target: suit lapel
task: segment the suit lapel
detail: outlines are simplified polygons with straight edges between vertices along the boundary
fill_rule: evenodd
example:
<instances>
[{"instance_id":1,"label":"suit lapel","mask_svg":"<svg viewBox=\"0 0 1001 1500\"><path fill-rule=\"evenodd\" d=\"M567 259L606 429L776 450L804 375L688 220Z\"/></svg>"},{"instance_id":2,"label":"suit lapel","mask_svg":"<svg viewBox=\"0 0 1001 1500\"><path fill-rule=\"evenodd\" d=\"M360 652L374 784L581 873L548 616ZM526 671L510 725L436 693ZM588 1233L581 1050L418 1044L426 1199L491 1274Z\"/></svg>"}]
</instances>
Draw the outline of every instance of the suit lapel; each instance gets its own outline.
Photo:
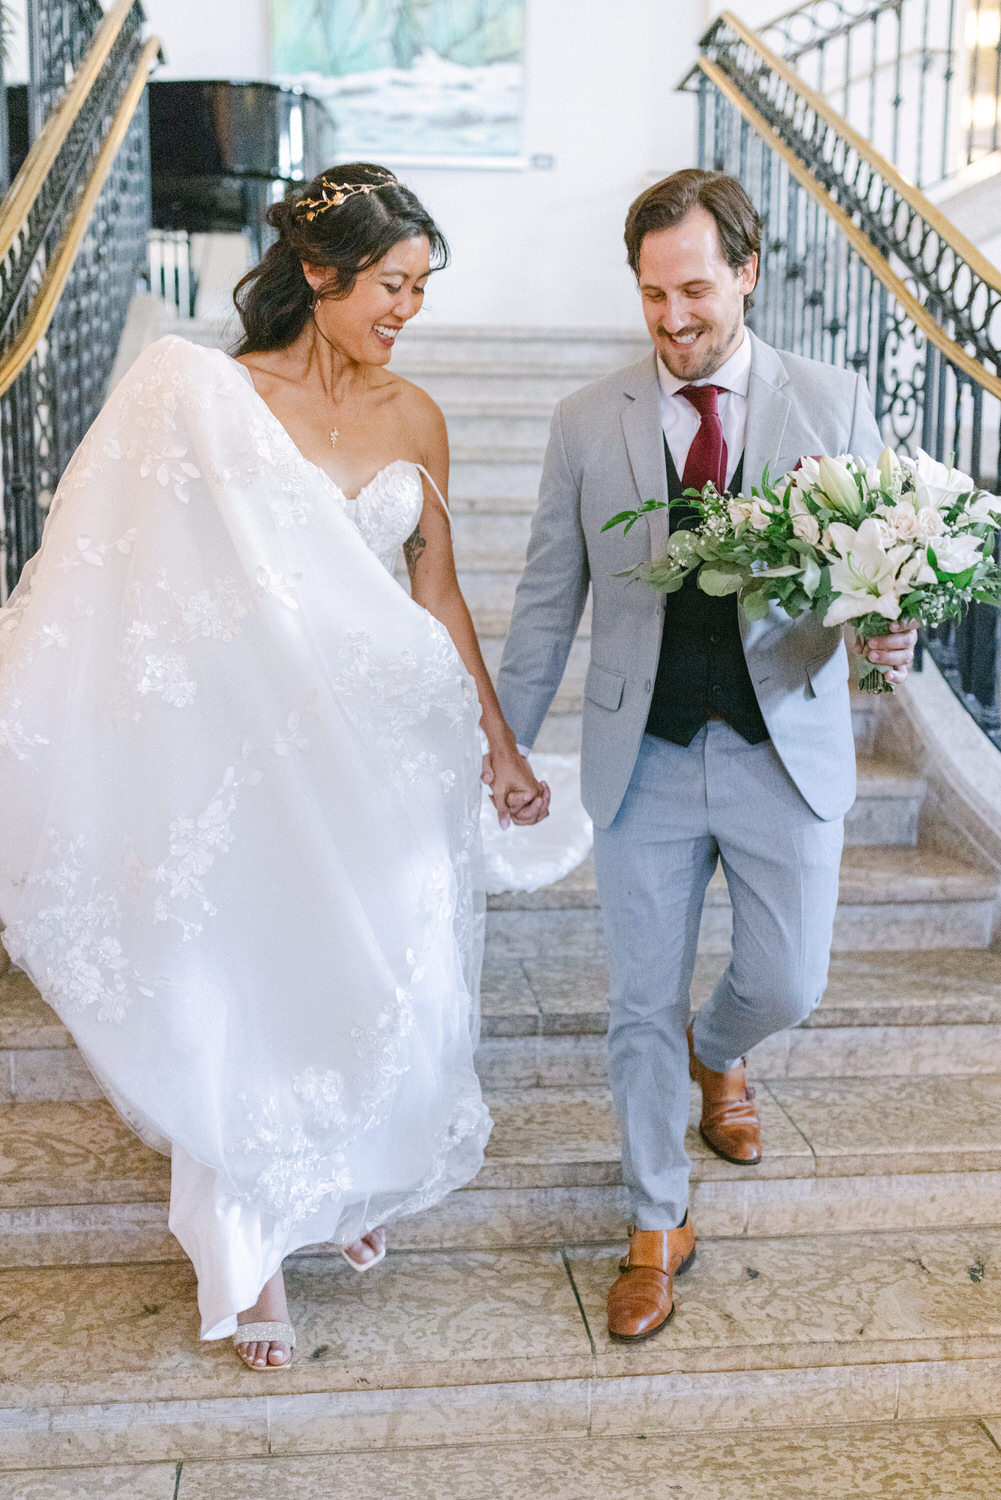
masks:
<instances>
[{"instance_id":1,"label":"suit lapel","mask_svg":"<svg viewBox=\"0 0 1001 1500\"><path fill-rule=\"evenodd\" d=\"M624 388L625 400L621 416L623 435L639 503L652 499L667 503L668 493L660 404L660 391L654 355L634 367ZM652 558L660 556L669 533L669 512L664 509L652 512L647 517L649 528Z\"/></svg>"},{"instance_id":2,"label":"suit lapel","mask_svg":"<svg viewBox=\"0 0 1001 1500\"><path fill-rule=\"evenodd\" d=\"M774 463L780 452L791 404L783 389L790 379L777 351L751 333L752 351L744 457L744 489L749 492L752 485L759 485L765 464L769 465L774 479Z\"/></svg>"},{"instance_id":3,"label":"suit lapel","mask_svg":"<svg viewBox=\"0 0 1001 1500\"><path fill-rule=\"evenodd\" d=\"M764 466L768 464L774 479L774 464L779 455L792 404L783 389L789 382L788 373L778 353L751 333L752 359L748 393L748 406L744 453L743 486L745 493L749 493L752 486L760 486ZM739 629L746 656L748 647L764 627L764 623L750 622L740 609L738 615Z\"/></svg>"}]
</instances>

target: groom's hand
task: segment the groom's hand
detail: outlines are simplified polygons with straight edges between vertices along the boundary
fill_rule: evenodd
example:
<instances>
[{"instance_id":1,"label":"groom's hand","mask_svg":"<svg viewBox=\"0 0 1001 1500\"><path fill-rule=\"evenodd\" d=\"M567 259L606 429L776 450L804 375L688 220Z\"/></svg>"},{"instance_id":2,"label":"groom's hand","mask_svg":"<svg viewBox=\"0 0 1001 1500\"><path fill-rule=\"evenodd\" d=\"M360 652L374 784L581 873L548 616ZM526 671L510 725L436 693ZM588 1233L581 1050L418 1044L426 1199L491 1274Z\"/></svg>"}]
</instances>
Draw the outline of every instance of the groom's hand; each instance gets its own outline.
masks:
<instances>
[{"instance_id":1,"label":"groom's hand","mask_svg":"<svg viewBox=\"0 0 1001 1500\"><path fill-rule=\"evenodd\" d=\"M902 683L908 675L908 669L912 662L917 641L917 630L905 622L894 621L890 623L890 634L884 637L872 638L866 644L856 639L856 653L865 655L873 664L888 665L891 669L886 674L887 680L896 683Z\"/></svg>"},{"instance_id":2,"label":"groom's hand","mask_svg":"<svg viewBox=\"0 0 1001 1500\"><path fill-rule=\"evenodd\" d=\"M490 752L483 756L481 778L489 788L501 827L506 829L513 822L520 826L531 826L548 816L551 793L547 783L536 781L526 758L519 753L512 756L498 755L496 765Z\"/></svg>"}]
</instances>

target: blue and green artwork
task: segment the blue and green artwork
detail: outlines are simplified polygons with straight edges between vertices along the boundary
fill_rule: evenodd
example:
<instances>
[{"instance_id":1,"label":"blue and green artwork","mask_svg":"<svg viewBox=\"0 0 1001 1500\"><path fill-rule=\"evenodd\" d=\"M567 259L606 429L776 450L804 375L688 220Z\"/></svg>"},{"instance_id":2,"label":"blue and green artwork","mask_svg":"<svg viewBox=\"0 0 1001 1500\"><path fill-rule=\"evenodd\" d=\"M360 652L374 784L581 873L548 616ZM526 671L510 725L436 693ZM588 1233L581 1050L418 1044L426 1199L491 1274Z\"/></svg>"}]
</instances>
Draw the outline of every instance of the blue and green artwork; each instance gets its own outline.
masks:
<instances>
[{"instance_id":1,"label":"blue and green artwork","mask_svg":"<svg viewBox=\"0 0 1001 1500\"><path fill-rule=\"evenodd\" d=\"M296 82L326 102L336 124L338 158L414 160L519 156L521 151L524 0L272 0L275 74L284 82Z\"/></svg>"}]
</instances>

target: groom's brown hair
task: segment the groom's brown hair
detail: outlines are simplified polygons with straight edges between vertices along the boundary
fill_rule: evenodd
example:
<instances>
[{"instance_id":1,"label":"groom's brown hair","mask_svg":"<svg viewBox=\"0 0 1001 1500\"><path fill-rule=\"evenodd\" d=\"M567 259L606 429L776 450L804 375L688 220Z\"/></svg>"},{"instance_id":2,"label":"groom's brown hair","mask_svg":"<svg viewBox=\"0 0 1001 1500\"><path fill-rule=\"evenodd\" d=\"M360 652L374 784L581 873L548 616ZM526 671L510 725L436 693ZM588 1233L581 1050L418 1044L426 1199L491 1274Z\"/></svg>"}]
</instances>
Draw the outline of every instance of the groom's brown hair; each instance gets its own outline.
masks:
<instances>
[{"instance_id":1,"label":"groom's brown hair","mask_svg":"<svg viewBox=\"0 0 1001 1500\"><path fill-rule=\"evenodd\" d=\"M695 207L702 207L712 215L716 223L722 256L735 272L760 252L761 220L750 198L738 180L724 173L692 168L675 172L644 191L630 206L625 225L625 238L628 262L634 274L638 274L640 249L646 234L680 224ZM744 298L745 313L753 306L753 295L749 293Z\"/></svg>"}]
</instances>

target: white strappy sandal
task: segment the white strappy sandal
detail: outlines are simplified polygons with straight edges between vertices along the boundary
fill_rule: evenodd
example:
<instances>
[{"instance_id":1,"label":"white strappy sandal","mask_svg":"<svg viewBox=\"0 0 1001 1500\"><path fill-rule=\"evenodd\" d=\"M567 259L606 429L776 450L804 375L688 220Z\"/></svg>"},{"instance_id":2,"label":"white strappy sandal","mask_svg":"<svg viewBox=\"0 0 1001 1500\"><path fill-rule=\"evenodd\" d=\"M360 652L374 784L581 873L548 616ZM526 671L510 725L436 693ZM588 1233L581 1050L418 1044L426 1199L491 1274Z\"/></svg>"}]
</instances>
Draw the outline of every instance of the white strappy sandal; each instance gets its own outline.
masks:
<instances>
[{"instance_id":1,"label":"white strappy sandal","mask_svg":"<svg viewBox=\"0 0 1001 1500\"><path fill-rule=\"evenodd\" d=\"M375 1253L371 1259L361 1263L348 1254L348 1246L340 1244L336 1247L343 1259L358 1273L364 1273L379 1264L386 1257L387 1245L384 1237L382 1249ZM366 1236L360 1238L364 1240Z\"/></svg>"},{"instance_id":2,"label":"white strappy sandal","mask_svg":"<svg viewBox=\"0 0 1001 1500\"><path fill-rule=\"evenodd\" d=\"M284 1322L265 1321L239 1325L233 1337L233 1347L238 1349L239 1345L260 1342L288 1344L293 1351L296 1344L295 1330L290 1323ZM238 1356L247 1368L259 1372L287 1369L292 1363L292 1352L287 1360L277 1365L268 1361L262 1366L250 1363L242 1355Z\"/></svg>"}]
</instances>

